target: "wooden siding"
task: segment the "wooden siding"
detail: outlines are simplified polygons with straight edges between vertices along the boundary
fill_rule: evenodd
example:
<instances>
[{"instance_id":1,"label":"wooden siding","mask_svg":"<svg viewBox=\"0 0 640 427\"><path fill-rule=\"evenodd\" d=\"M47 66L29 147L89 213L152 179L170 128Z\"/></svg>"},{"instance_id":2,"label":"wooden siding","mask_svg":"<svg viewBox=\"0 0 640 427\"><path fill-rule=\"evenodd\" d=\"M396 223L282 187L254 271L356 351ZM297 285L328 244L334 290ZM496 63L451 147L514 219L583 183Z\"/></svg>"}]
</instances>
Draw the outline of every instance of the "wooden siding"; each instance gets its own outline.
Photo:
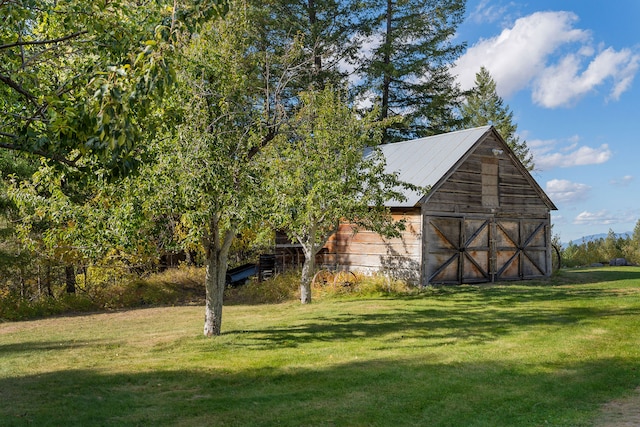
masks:
<instances>
[{"instance_id":1,"label":"wooden siding","mask_svg":"<svg viewBox=\"0 0 640 427\"><path fill-rule=\"evenodd\" d=\"M343 270L361 271L370 273L379 272L391 272L394 277L402 278L411 282L418 283L420 279L420 269L422 241L421 225L422 221L419 209L393 213L394 220L405 220L405 228L400 238L385 238L374 232L367 230L359 230L356 234L350 224L342 224L338 232L330 238L325 248L324 259L327 267Z\"/></svg>"},{"instance_id":2,"label":"wooden siding","mask_svg":"<svg viewBox=\"0 0 640 427\"><path fill-rule=\"evenodd\" d=\"M551 274L550 224L549 209L514 157L491 133L457 167L427 198L423 206L423 236L422 283L466 283L546 277Z\"/></svg>"},{"instance_id":3,"label":"wooden siding","mask_svg":"<svg viewBox=\"0 0 640 427\"><path fill-rule=\"evenodd\" d=\"M474 218L430 216L425 216L424 234L425 242L423 266L423 283L453 284L465 282L484 282L491 281L491 253L490 222L484 218Z\"/></svg>"},{"instance_id":4,"label":"wooden siding","mask_svg":"<svg viewBox=\"0 0 640 427\"><path fill-rule=\"evenodd\" d=\"M549 210L531 184L516 165L515 161L498 141L490 134L476 149L428 198L426 202L430 211L434 211L446 213L478 213L515 212L525 214L530 213L537 217L543 215ZM497 164L498 183L497 194L497 204L495 191L492 187L495 171L493 164ZM503 151L497 156L493 154L493 149Z\"/></svg>"},{"instance_id":5,"label":"wooden siding","mask_svg":"<svg viewBox=\"0 0 640 427\"><path fill-rule=\"evenodd\" d=\"M482 184L482 203L483 207L495 208L499 206L499 159L485 156L482 159L481 180Z\"/></svg>"},{"instance_id":6,"label":"wooden siding","mask_svg":"<svg viewBox=\"0 0 640 427\"><path fill-rule=\"evenodd\" d=\"M550 224L548 219L531 219L514 218L510 219L496 219L494 237L496 258L495 273L495 280L512 280L538 278L550 275L551 271L550 235Z\"/></svg>"}]
</instances>

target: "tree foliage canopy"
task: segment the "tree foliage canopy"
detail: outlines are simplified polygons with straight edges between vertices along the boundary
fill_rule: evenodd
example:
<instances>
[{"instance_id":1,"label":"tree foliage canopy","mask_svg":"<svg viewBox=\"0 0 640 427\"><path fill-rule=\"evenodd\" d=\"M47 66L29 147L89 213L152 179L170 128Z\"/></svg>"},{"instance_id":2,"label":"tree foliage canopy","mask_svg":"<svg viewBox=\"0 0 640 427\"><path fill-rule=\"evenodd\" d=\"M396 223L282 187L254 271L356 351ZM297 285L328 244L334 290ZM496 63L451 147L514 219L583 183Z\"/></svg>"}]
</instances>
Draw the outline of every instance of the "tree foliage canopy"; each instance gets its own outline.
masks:
<instances>
[{"instance_id":1,"label":"tree foliage canopy","mask_svg":"<svg viewBox=\"0 0 640 427\"><path fill-rule=\"evenodd\" d=\"M260 204L256 202L260 195L261 177L258 171L261 151L275 139L287 117L288 112L295 100L288 91L289 84L300 74L304 60L299 39L294 35L277 47L262 44L261 26L255 24L264 17L265 9L242 1L232 2L227 18L208 23L187 42L176 61L178 86L165 107L174 110L175 123L163 138L158 138L153 146L154 161L143 171L151 200L155 199L155 209L178 222L176 237L185 250L197 245L203 248L207 272L205 280L207 296L205 335L220 334L222 302L230 247L239 229L252 223L260 215Z\"/></svg>"},{"instance_id":2,"label":"tree foliage canopy","mask_svg":"<svg viewBox=\"0 0 640 427\"><path fill-rule=\"evenodd\" d=\"M402 224L394 222L385 204L389 199L403 200L402 187L407 185L400 182L395 174L384 173L385 160L376 147L381 141L384 122L379 122L376 110L359 119L357 112L347 106L344 96L330 86L321 91L304 92L301 96L299 109L269 153L268 172L274 207L271 218L276 228L285 231L291 239L300 243L305 253L302 281L302 299L304 303L310 302L310 281L313 274L315 256L343 221L388 235L397 235Z\"/></svg>"},{"instance_id":3,"label":"tree foliage canopy","mask_svg":"<svg viewBox=\"0 0 640 427\"><path fill-rule=\"evenodd\" d=\"M205 259L207 296L204 334L220 334L223 291L230 247L239 230L265 222L265 206L274 205L270 220L304 245L307 257L311 261L341 220L392 236L402 225L392 222L383 202L391 198L401 199L395 174L384 174L384 160L376 149L378 143L448 131L460 127L460 93L449 68L465 47L452 38L464 14L464 0L390 0L383 2L348 0L99 0L90 3L84 0L0 0L0 147L41 156L45 159L35 175L14 180L9 190L24 219L24 235L51 249L67 248L69 255L97 260L119 252L140 259L166 249L200 250ZM356 115L355 92L372 105L369 114Z\"/></svg>"},{"instance_id":4,"label":"tree foliage canopy","mask_svg":"<svg viewBox=\"0 0 640 427\"><path fill-rule=\"evenodd\" d=\"M562 250L562 256L563 266L569 267L584 266L588 266L594 263L607 263L616 258L624 258L629 262L635 264L640 264L640 220L638 220L631 236L620 236L610 229L606 237L593 240L578 242L571 242Z\"/></svg>"},{"instance_id":5,"label":"tree foliage canopy","mask_svg":"<svg viewBox=\"0 0 640 427\"><path fill-rule=\"evenodd\" d=\"M338 86L346 82L349 73L342 67L345 63L353 62L361 45L362 38L358 36L360 18L359 11L361 7L360 2L351 0L270 0L258 2L266 13L257 21L264 43L272 46L287 45L287 41L295 34L303 45L306 58L306 67L291 85L291 89L299 92L311 89L320 90L326 85Z\"/></svg>"},{"instance_id":6,"label":"tree foliage canopy","mask_svg":"<svg viewBox=\"0 0 640 427\"><path fill-rule=\"evenodd\" d=\"M178 34L183 31L195 29L198 23L209 16L224 11L224 3L220 1L183 1L155 0L142 2L130 0L69 0L62 2L50 0L1 1L2 23L0 31L0 147L32 153L69 166L104 169L104 173L115 175L132 170L140 159L144 141L153 136L154 122L151 113L175 79L171 65L171 50Z\"/></svg>"}]
</instances>

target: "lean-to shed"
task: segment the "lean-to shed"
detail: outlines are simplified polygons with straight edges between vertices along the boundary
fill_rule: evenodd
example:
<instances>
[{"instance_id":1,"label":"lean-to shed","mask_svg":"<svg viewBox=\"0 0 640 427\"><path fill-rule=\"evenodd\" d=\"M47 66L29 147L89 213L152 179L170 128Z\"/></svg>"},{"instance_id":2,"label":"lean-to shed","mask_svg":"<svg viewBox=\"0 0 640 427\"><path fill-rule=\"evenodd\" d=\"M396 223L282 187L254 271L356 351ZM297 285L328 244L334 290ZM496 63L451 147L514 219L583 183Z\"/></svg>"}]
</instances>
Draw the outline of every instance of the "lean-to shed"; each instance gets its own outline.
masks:
<instances>
[{"instance_id":1,"label":"lean-to shed","mask_svg":"<svg viewBox=\"0 0 640 427\"><path fill-rule=\"evenodd\" d=\"M406 220L406 228L401 238L385 239L373 232L362 230L354 234L350 225L344 224L325 246L324 263L341 270L384 271L420 284L454 284L548 277L552 273L550 211L557 208L491 125L381 146L389 171L398 172L401 180L423 187L431 187L429 192L405 191L406 201L388 201L394 218Z\"/></svg>"}]
</instances>

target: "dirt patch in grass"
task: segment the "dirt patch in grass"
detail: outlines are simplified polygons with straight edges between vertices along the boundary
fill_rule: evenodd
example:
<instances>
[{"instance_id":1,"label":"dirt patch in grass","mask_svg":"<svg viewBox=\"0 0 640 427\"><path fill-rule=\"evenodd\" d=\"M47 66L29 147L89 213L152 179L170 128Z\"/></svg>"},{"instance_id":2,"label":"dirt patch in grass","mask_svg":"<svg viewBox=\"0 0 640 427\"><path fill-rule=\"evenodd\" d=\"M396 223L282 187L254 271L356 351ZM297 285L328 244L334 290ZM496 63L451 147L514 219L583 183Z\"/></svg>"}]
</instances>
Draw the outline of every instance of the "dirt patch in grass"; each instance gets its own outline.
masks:
<instances>
[{"instance_id":1,"label":"dirt patch in grass","mask_svg":"<svg viewBox=\"0 0 640 427\"><path fill-rule=\"evenodd\" d=\"M596 421L594 425L597 427L635 427L640 426L640 386L632 395L625 398L612 401L603 406L601 414Z\"/></svg>"}]
</instances>

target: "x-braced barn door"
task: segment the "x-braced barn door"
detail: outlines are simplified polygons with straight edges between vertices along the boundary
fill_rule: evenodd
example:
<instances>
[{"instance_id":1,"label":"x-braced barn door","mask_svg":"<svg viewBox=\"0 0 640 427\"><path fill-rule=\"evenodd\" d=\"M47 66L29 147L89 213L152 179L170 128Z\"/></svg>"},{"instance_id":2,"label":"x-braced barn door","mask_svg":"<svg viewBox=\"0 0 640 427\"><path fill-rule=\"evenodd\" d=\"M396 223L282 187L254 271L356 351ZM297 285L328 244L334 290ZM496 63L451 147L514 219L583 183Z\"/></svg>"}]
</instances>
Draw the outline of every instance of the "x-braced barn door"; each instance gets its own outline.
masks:
<instances>
[{"instance_id":1,"label":"x-braced barn door","mask_svg":"<svg viewBox=\"0 0 640 427\"><path fill-rule=\"evenodd\" d=\"M427 247L425 271L428 283L462 283L485 282L500 280L511 280L546 276L547 270L547 241L546 224L545 220L527 219L503 220L454 217L430 217L427 221Z\"/></svg>"},{"instance_id":2,"label":"x-braced barn door","mask_svg":"<svg viewBox=\"0 0 640 427\"><path fill-rule=\"evenodd\" d=\"M429 283L457 283L484 282L492 280L491 271L490 220L482 219L444 218L440 217L428 219L428 254L426 259L428 280Z\"/></svg>"},{"instance_id":3,"label":"x-braced barn door","mask_svg":"<svg viewBox=\"0 0 640 427\"><path fill-rule=\"evenodd\" d=\"M518 220L497 220L495 230L496 264L496 280L505 280L524 279L545 276L548 270L548 247L546 221L531 219L520 219Z\"/></svg>"}]
</instances>

